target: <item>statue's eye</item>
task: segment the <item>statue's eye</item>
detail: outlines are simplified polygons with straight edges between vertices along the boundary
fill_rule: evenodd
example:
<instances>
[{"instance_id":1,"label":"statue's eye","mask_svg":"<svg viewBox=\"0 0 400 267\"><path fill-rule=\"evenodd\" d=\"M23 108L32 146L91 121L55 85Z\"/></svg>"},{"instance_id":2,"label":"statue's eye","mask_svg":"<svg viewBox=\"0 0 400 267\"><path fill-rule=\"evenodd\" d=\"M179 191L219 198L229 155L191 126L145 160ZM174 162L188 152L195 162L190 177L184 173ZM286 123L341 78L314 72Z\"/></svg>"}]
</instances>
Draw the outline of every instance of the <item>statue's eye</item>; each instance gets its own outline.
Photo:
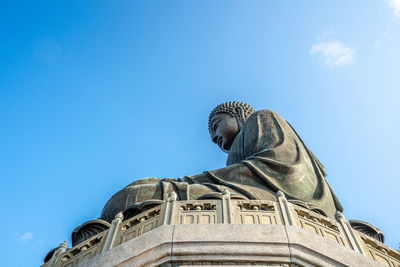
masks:
<instances>
[{"instance_id":1,"label":"statue's eye","mask_svg":"<svg viewBox=\"0 0 400 267\"><path fill-rule=\"evenodd\" d=\"M219 123L219 121L218 121L214 123L213 128L214 132L215 132Z\"/></svg>"}]
</instances>

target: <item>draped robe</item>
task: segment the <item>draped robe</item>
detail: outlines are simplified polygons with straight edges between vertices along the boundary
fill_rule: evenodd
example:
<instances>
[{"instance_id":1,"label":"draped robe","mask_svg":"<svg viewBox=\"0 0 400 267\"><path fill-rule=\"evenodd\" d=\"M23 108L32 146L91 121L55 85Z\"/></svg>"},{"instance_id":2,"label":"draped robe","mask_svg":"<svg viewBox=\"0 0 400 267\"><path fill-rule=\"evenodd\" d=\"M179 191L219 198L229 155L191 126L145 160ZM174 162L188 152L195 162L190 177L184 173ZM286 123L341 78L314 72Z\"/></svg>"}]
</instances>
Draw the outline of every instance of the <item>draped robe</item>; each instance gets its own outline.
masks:
<instances>
[{"instance_id":1,"label":"draped robe","mask_svg":"<svg viewBox=\"0 0 400 267\"><path fill-rule=\"evenodd\" d=\"M229 151L226 167L196 175L173 179L145 178L132 183L114 195L107 203L102 212L101 219L111 221L117 212L134 207L138 208L148 203L156 203L167 198L168 194L173 191L177 194L178 200L200 199L213 192L223 192L226 188L233 195L251 199L276 200L275 195L278 190L282 191L290 201L296 204L302 204L315 209L330 217L334 217L336 210L343 211L342 206L325 179L326 173L323 166L310 150L306 146L291 125L275 112L268 110L261 110L252 114L243 124L242 128L235 138Z\"/></svg>"}]
</instances>

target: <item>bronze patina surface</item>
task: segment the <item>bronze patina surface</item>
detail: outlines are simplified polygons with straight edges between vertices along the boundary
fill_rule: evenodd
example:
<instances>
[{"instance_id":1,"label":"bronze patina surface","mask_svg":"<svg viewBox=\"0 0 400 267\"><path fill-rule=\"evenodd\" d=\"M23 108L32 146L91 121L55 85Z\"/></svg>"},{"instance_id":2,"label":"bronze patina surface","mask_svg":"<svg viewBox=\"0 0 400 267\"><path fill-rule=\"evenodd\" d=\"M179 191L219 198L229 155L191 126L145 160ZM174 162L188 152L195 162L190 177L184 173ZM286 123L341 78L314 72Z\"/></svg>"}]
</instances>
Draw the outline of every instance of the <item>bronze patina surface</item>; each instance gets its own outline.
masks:
<instances>
[{"instance_id":1,"label":"bronze patina surface","mask_svg":"<svg viewBox=\"0 0 400 267\"><path fill-rule=\"evenodd\" d=\"M128 210L132 213L138 212L158 204L167 198L168 194L174 191L180 200L211 198L227 189L231 192L232 198L275 200L275 193L279 190L283 192L291 202L304 206L332 218L337 210L342 212L343 208L325 179L326 174L324 167L309 149L289 123L276 113L270 110L262 110L256 111L247 104L235 101L224 103L218 106L211 112L209 120L209 129L212 141L228 154L226 167L191 176L187 176L176 179L147 178L135 181L118 192L108 201L103 210L100 219L110 222L118 212Z\"/></svg>"}]
</instances>

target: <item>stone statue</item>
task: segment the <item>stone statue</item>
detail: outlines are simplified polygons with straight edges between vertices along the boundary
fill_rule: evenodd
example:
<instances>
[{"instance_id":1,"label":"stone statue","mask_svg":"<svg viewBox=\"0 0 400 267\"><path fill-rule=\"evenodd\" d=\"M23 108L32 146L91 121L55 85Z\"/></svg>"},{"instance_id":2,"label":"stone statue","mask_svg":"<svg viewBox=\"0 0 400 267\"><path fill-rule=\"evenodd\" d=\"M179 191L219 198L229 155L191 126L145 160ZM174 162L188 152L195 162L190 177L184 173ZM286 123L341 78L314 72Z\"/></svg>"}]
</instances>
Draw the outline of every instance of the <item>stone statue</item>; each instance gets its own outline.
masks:
<instances>
[{"instance_id":1,"label":"stone statue","mask_svg":"<svg viewBox=\"0 0 400 267\"><path fill-rule=\"evenodd\" d=\"M218 198L224 190L229 190L232 198L274 200L277 190L281 190L292 203L303 206L329 217L333 218L336 211L344 210L325 178L326 174L324 167L309 149L289 123L276 113L270 110L255 111L252 107L244 103L234 101L218 105L211 113L209 117L209 130L212 141L218 145L222 151L228 154L226 167L191 176L187 176L176 179L145 178L134 182L119 191L108 201L103 210L100 219L110 222L118 212L123 211L125 216L133 216L142 211L160 203L167 198L169 193L176 192L178 200Z\"/></svg>"}]
</instances>

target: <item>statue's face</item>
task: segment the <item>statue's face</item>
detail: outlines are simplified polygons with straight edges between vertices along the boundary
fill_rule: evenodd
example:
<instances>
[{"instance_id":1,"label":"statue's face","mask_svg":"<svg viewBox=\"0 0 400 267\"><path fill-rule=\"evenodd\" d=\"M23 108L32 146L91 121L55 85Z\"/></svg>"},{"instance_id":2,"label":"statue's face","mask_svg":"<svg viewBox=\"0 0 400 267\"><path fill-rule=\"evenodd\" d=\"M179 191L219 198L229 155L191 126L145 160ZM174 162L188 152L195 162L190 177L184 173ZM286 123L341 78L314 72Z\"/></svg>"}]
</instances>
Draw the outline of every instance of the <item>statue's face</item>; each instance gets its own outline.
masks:
<instances>
[{"instance_id":1,"label":"statue's face","mask_svg":"<svg viewBox=\"0 0 400 267\"><path fill-rule=\"evenodd\" d=\"M212 141L218 145L223 152L228 153L234 140L236 136L240 131L238 123L235 117L229 114L225 113L216 113L212 118L210 123L211 131L211 135Z\"/></svg>"}]
</instances>

